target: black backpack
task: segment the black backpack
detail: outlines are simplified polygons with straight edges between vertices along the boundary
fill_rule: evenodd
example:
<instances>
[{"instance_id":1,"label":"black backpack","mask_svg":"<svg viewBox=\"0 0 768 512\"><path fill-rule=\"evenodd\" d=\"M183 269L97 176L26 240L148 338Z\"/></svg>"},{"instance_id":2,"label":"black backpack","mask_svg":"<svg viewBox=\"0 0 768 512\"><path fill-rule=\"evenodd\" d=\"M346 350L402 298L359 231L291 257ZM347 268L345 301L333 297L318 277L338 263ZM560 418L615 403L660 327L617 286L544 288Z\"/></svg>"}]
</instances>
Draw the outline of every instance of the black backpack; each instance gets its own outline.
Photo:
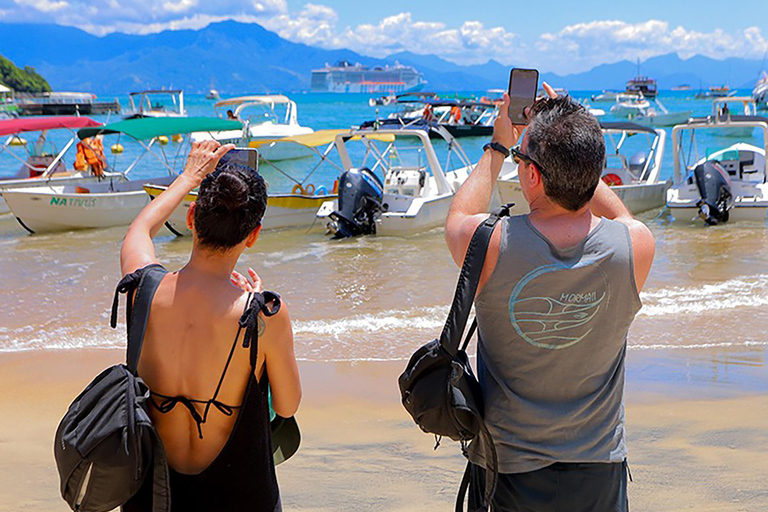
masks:
<instances>
[{"instance_id":1,"label":"black backpack","mask_svg":"<svg viewBox=\"0 0 768 512\"><path fill-rule=\"evenodd\" d=\"M494 227L499 219L509 214L510 204L497 209L476 230L470 242L460 274L450 311L440 337L423 346L413 354L399 380L402 402L406 410L423 431L436 436L438 446L442 436L460 442L465 456L467 443L477 437L484 445L490 468L486 471L485 504L489 505L495 491L497 476L497 460L495 447L483 420L483 402L482 391L469 363L466 348L477 326L475 318L464 343L460 345L477 289L487 250ZM469 480L469 463L460 487L456 505L457 512L463 510L463 503Z\"/></svg>"},{"instance_id":2,"label":"black backpack","mask_svg":"<svg viewBox=\"0 0 768 512\"><path fill-rule=\"evenodd\" d=\"M170 494L167 459L160 439L147 413L149 390L145 383L136 375L136 371L150 305L161 280L166 272L161 265L150 265L124 277L120 282L115 293L111 321L112 328L116 327L119 292L128 294L127 318L128 334L127 363L110 367L97 376L74 401L60 423L55 436L54 453L60 478L62 496L72 509L81 512L96 512L109 511L127 502L140 489L146 477L153 477L153 512L168 512L170 508Z\"/></svg>"}]
</instances>

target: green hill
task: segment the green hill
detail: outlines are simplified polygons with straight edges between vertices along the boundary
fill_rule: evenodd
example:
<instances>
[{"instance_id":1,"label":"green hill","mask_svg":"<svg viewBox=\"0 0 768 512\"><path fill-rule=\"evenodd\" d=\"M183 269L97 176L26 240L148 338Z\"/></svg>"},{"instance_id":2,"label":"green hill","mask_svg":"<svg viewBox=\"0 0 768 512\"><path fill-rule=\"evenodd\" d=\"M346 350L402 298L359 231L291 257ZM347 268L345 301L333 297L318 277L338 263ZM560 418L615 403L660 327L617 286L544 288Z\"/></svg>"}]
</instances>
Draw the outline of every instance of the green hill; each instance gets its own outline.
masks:
<instances>
[{"instance_id":1,"label":"green hill","mask_svg":"<svg viewBox=\"0 0 768 512\"><path fill-rule=\"evenodd\" d=\"M36 72L34 68L27 66L22 69L15 66L13 62L0 55L0 83L4 84L17 92L28 92L32 93L45 92L50 92L51 88L47 81Z\"/></svg>"}]
</instances>

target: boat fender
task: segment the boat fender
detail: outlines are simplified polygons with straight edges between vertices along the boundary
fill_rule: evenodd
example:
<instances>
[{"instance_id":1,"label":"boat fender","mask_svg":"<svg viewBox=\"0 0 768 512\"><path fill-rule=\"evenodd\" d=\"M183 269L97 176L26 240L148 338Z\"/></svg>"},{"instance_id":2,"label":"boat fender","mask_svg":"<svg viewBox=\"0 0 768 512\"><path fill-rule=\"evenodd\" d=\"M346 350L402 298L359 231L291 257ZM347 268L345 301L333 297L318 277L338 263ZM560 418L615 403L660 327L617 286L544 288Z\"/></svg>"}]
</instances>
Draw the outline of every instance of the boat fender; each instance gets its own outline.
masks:
<instances>
[{"instance_id":1,"label":"boat fender","mask_svg":"<svg viewBox=\"0 0 768 512\"><path fill-rule=\"evenodd\" d=\"M159 144L163 145L167 145L169 141L169 140L168 136L162 135L157 138Z\"/></svg>"},{"instance_id":2,"label":"boat fender","mask_svg":"<svg viewBox=\"0 0 768 512\"><path fill-rule=\"evenodd\" d=\"M609 186L621 186L623 183L621 177L614 173L609 173L602 176L602 180Z\"/></svg>"},{"instance_id":3,"label":"boat fender","mask_svg":"<svg viewBox=\"0 0 768 512\"><path fill-rule=\"evenodd\" d=\"M124 148L122 144L117 143L112 145L110 149L113 154L122 154L124 150Z\"/></svg>"},{"instance_id":4,"label":"boat fender","mask_svg":"<svg viewBox=\"0 0 768 512\"><path fill-rule=\"evenodd\" d=\"M322 185L318 187L315 192L315 195L321 196L322 195L328 195L328 190L324 185L323 187Z\"/></svg>"},{"instance_id":5,"label":"boat fender","mask_svg":"<svg viewBox=\"0 0 768 512\"><path fill-rule=\"evenodd\" d=\"M295 184L291 191L292 194L295 194L304 195L304 189L301 184L297 183L298 184Z\"/></svg>"},{"instance_id":6,"label":"boat fender","mask_svg":"<svg viewBox=\"0 0 768 512\"><path fill-rule=\"evenodd\" d=\"M306 185L304 193L306 194L304 195L314 195L315 193L315 188L314 184L309 184L307 185Z\"/></svg>"}]
</instances>

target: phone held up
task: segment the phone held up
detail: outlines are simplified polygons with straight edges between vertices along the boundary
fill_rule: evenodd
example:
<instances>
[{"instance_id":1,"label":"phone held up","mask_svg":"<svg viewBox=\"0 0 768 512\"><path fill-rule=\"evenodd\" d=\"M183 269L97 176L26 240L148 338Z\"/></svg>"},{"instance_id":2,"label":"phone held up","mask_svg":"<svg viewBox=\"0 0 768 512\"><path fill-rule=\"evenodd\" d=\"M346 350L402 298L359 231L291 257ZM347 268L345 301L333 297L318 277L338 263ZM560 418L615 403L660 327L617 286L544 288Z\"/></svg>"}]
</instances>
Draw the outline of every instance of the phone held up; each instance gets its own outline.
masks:
<instances>
[{"instance_id":1,"label":"phone held up","mask_svg":"<svg viewBox=\"0 0 768 512\"><path fill-rule=\"evenodd\" d=\"M258 172L258 150L255 148L235 148L230 150L222 156L217 166L218 167L229 162L237 163L253 170L253 172Z\"/></svg>"},{"instance_id":2,"label":"phone held up","mask_svg":"<svg viewBox=\"0 0 768 512\"><path fill-rule=\"evenodd\" d=\"M538 71L534 69L513 68L510 73L509 88L510 105L508 111L509 117L513 124L520 125L524 125L528 124L528 120L526 116L526 109L532 106L535 101L538 85Z\"/></svg>"}]
</instances>

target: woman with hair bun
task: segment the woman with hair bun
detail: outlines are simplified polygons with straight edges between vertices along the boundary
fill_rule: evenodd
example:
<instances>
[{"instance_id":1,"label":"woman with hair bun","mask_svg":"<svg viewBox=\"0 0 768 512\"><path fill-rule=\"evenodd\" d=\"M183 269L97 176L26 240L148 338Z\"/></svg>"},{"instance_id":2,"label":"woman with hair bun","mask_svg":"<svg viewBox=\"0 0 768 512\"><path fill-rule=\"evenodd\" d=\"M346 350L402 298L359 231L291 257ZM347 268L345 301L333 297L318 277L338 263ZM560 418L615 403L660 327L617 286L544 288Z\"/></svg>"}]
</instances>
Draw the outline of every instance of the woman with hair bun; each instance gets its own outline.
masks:
<instances>
[{"instance_id":1,"label":"woman with hair bun","mask_svg":"<svg viewBox=\"0 0 768 512\"><path fill-rule=\"evenodd\" d=\"M121 252L121 269L124 276L148 267L164 273L152 303L137 372L151 390L149 413L165 447L170 469L171 502L174 511L242 510L272 512L282 510L270 442L268 386L271 390L271 408L281 417L292 417L297 410L302 394L294 352L292 329L286 305L274 292L262 292L259 276L249 268L250 281L233 270L240 256L258 240L267 199L265 182L253 169L230 163L216 167L222 156L235 146L211 141L193 144L183 173L133 221L123 242ZM194 236L189 262L178 271L165 273L156 258L152 239L184 197L199 186L198 200L190 206L186 221ZM129 511L151 511L152 479L148 477L143 488L123 509Z\"/></svg>"}]
</instances>

